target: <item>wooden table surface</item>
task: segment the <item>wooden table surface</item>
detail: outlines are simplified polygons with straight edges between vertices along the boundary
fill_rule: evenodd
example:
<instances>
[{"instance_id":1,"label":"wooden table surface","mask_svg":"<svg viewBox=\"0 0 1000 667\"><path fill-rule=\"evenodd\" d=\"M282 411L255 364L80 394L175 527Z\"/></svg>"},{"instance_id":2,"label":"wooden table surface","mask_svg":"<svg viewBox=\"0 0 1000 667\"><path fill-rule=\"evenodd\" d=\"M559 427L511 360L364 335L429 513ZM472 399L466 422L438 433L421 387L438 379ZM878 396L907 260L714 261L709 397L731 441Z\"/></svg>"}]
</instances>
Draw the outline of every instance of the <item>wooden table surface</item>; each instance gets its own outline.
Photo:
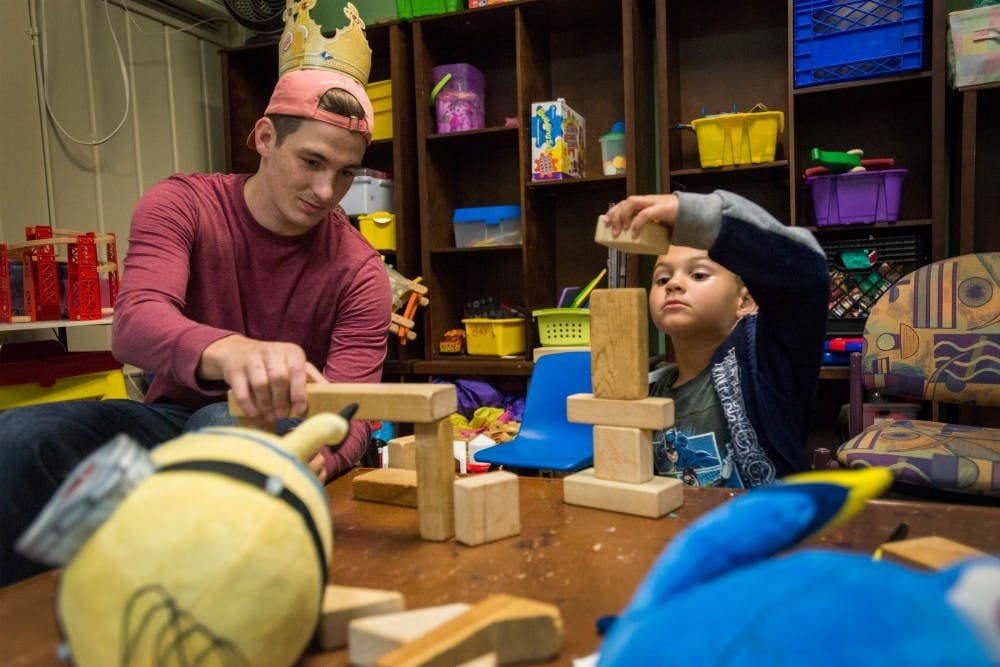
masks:
<instances>
[{"instance_id":1,"label":"wooden table surface","mask_svg":"<svg viewBox=\"0 0 1000 667\"><path fill-rule=\"evenodd\" d=\"M564 621L565 645L559 657L545 664L571 664L571 660L595 652L601 640L594 627L598 617L619 612L667 542L695 518L733 497L733 492L721 489L687 489L681 509L656 520L567 505L563 502L560 479L520 477L521 535L485 545L469 548L453 541L438 543L420 540L416 509L352 500L351 480L359 471L346 475L327 486L334 523L334 554L330 575L332 583L402 591L407 609L457 602L475 603L490 593L500 592L551 602L559 607ZM1000 553L1000 508L876 499L853 521L809 544L871 552L903 521L909 526L909 537L940 535L992 553ZM0 590L0 665L42 667L62 665L56 657L57 632L54 613L54 595L58 574L51 572ZM309 667L348 665L347 650L308 654L301 663Z\"/></svg>"}]
</instances>

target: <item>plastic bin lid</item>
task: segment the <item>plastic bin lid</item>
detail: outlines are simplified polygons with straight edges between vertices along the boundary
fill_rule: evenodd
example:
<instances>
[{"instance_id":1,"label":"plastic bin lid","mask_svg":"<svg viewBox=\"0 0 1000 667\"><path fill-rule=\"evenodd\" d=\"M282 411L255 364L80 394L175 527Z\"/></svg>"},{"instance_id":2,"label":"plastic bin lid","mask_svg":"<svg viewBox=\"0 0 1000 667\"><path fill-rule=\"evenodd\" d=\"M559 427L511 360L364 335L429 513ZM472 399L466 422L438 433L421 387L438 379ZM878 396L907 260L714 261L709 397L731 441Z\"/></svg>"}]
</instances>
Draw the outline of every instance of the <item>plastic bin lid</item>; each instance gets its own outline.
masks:
<instances>
[{"instance_id":1,"label":"plastic bin lid","mask_svg":"<svg viewBox=\"0 0 1000 667\"><path fill-rule=\"evenodd\" d=\"M521 209L520 205L500 205L498 206L493 206L466 208L456 208L454 212L453 219L453 223L475 222L482 221L488 224L499 224L500 220L505 219L520 219L521 215Z\"/></svg>"},{"instance_id":2,"label":"plastic bin lid","mask_svg":"<svg viewBox=\"0 0 1000 667\"><path fill-rule=\"evenodd\" d=\"M599 137L599 142L612 141L619 141L624 140L625 136L624 132L616 132L612 131Z\"/></svg>"}]
</instances>

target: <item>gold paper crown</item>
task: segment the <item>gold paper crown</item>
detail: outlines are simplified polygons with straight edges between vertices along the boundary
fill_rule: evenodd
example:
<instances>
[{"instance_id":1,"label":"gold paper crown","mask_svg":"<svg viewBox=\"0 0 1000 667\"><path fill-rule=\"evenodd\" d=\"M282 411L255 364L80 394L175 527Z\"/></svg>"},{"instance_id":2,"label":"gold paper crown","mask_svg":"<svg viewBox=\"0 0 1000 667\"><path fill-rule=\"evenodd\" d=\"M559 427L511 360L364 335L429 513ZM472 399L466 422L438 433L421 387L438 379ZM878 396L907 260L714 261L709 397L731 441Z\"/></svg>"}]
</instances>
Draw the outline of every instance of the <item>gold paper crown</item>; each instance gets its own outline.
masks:
<instances>
[{"instance_id":1,"label":"gold paper crown","mask_svg":"<svg viewBox=\"0 0 1000 667\"><path fill-rule=\"evenodd\" d=\"M287 0L284 12L285 26L280 42L279 55L279 76L289 71L299 69L326 69L347 74L358 80L363 85L367 84L371 66L371 51L364 33L365 25L353 4L349 1L343 11L349 21L347 26L339 28L331 39L323 37L320 26L312 19L309 12L316 4L317 0Z\"/></svg>"}]
</instances>

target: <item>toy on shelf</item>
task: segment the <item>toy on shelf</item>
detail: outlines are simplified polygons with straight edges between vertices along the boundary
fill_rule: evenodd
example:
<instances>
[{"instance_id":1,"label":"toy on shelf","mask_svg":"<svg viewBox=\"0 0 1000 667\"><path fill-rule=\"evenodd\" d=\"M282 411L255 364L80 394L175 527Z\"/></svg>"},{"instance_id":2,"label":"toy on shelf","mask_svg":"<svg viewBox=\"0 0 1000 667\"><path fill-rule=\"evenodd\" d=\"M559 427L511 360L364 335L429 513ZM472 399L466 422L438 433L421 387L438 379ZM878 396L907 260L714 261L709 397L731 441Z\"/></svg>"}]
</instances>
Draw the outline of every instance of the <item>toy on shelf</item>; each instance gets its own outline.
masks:
<instances>
[{"instance_id":1,"label":"toy on shelf","mask_svg":"<svg viewBox=\"0 0 1000 667\"><path fill-rule=\"evenodd\" d=\"M414 317L419 306L429 306L429 300L426 295L428 291L427 287L421 284L421 277L410 280L391 267L387 265L391 285L393 293L393 311L391 317L390 332L398 336L400 345L406 345L408 340L415 340L417 334L413 331L414 325ZM395 312L403 308L402 314Z\"/></svg>"},{"instance_id":2,"label":"toy on shelf","mask_svg":"<svg viewBox=\"0 0 1000 667\"><path fill-rule=\"evenodd\" d=\"M0 245L0 323L25 322L62 319L62 297L64 296L69 320L98 320L111 312L119 290L119 274L116 237L114 233L102 234L41 226L25 227L26 241ZM23 315L14 315L10 259L19 259L21 263L23 290ZM67 265L67 283L64 295L60 292L59 263ZM102 307L100 276L106 274L108 297L107 307ZM104 256L103 262L99 255L102 247ZM65 247L65 252L57 252L59 247Z\"/></svg>"},{"instance_id":3,"label":"toy on shelf","mask_svg":"<svg viewBox=\"0 0 1000 667\"><path fill-rule=\"evenodd\" d=\"M810 157L815 166L807 168L803 171L803 177L836 173L852 173L873 170L890 169L895 166L895 160L891 158L864 158L864 150L856 148L841 152L824 150L814 147L811 151Z\"/></svg>"},{"instance_id":4,"label":"toy on shelf","mask_svg":"<svg viewBox=\"0 0 1000 667\"><path fill-rule=\"evenodd\" d=\"M439 343L439 352L443 354L462 354L465 349L465 341L466 333L464 329L451 329L444 332L442 339Z\"/></svg>"}]
</instances>

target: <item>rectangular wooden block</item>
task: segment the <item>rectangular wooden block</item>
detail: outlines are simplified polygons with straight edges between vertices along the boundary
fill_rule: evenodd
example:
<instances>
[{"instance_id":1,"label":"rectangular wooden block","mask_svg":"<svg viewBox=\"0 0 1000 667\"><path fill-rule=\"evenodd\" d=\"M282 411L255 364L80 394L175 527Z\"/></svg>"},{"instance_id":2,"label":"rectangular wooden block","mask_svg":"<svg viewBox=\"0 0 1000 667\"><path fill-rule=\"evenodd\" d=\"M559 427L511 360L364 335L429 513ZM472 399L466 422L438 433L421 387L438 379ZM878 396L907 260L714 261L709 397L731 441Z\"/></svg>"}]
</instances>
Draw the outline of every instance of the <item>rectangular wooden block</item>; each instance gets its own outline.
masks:
<instances>
[{"instance_id":1,"label":"rectangular wooden block","mask_svg":"<svg viewBox=\"0 0 1000 667\"><path fill-rule=\"evenodd\" d=\"M467 611L472 607L465 603L454 603L356 619L350 622L348 630L348 645L351 665L362 667L371 667L383 655L421 636Z\"/></svg>"},{"instance_id":2,"label":"rectangular wooden block","mask_svg":"<svg viewBox=\"0 0 1000 667\"><path fill-rule=\"evenodd\" d=\"M490 653L496 653L498 664L505 664L546 660L557 655L563 643L563 624L559 609L554 605L503 594L489 595L464 613L380 658L376 664L380 667L451 667Z\"/></svg>"},{"instance_id":3,"label":"rectangular wooden block","mask_svg":"<svg viewBox=\"0 0 1000 667\"><path fill-rule=\"evenodd\" d=\"M417 477L418 481L417 496L421 538L426 540L441 541L449 539L454 535L454 496L452 487L455 475L454 470L453 428L449 419L444 418L434 423L418 423L414 425L416 448Z\"/></svg>"},{"instance_id":4,"label":"rectangular wooden block","mask_svg":"<svg viewBox=\"0 0 1000 667\"><path fill-rule=\"evenodd\" d=\"M357 500L377 502L412 507L417 507L417 470L390 468L379 468L357 476L352 481L353 496Z\"/></svg>"},{"instance_id":5,"label":"rectangular wooden block","mask_svg":"<svg viewBox=\"0 0 1000 667\"><path fill-rule=\"evenodd\" d=\"M599 398L633 400L646 398L648 394L648 304L645 290L641 288L595 289L590 296L590 330L593 395Z\"/></svg>"},{"instance_id":6,"label":"rectangular wooden block","mask_svg":"<svg viewBox=\"0 0 1000 667\"><path fill-rule=\"evenodd\" d=\"M654 475L652 444L652 431L631 427L607 426L598 425L594 427L594 466L595 474L598 478L636 484L640 484L649 481Z\"/></svg>"},{"instance_id":7,"label":"rectangular wooden block","mask_svg":"<svg viewBox=\"0 0 1000 667\"><path fill-rule=\"evenodd\" d=\"M517 475L504 471L494 471L460 479L454 482L455 536L460 543L473 546L517 535L520 531L519 485Z\"/></svg>"},{"instance_id":8,"label":"rectangular wooden block","mask_svg":"<svg viewBox=\"0 0 1000 667\"><path fill-rule=\"evenodd\" d=\"M414 435L408 435L390 439L386 446L388 462L388 467L405 469L416 470L416 448Z\"/></svg>"},{"instance_id":9,"label":"rectangular wooden block","mask_svg":"<svg viewBox=\"0 0 1000 667\"><path fill-rule=\"evenodd\" d=\"M323 412L339 412L350 403L357 403L358 409L353 418L371 420L388 420L410 423L428 423L448 416L457 410L457 395L454 385L438 383L311 383L307 385L308 407L307 415ZM229 400L230 415L243 416L230 391Z\"/></svg>"},{"instance_id":10,"label":"rectangular wooden block","mask_svg":"<svg viewBox=\"0 0 1000 667\"><path fill-rule=\"evenodd\" d=\"M678 479L656 476L642 484L632 484L596 478L593 467L563 478L564 499L566 503L623 513L654 518L658 518L683 505L683 483Z\"/></svg>"},{"instance_id":11,"label":"rectangular wooden block","mask_svg":"<svg viewBox=\"0 0 1000 667\"><path fill-rule=\"evenodd\" d=\"M599 215L594 239L596 243L620 250L624 252L637 254L660 255L667 253L670 246L670 229L664 225L650 223L643 225L638 236L633 238L631 230L625 230L617 237L613 236L610 228L605 223L605 215Z\"/></svg>"},{"instance_id":12,"label":"rectangular wooden block","mask_svg":"<svg viewBox=\"0 0 1000 667\"><path fill-rule=\"evenodd\" d=\"M984 552L947 538L936 536L928 536L885 543L880 547L884 558L909 566L924 569L943 569L963 559L986 556Z\"/></svg>"},{"instance_id":13,"label":"rectangular wooden block","mask_svg":"<svg viewBox=\"0 0 1000 667\"><path fill-rule=\"evenodd\" d=\"M674 426L674 406L671 398L651 397L635 400L621 400L602 398L596 398L593 394L581 393L570 395L567 399L567 417L569 422L599 425L631 427L653 430L660 430Z\"/></svg>"},{"instance_id":14,"label":"rectangular wooden block","mask_svg":"<svg viewBox=\"0 0 1000 667\"><path fill-rule=\"evenodd\" d=\"M322 650L333 650L347 645L349 624L353 619L369 616L401 611L404 607L404 599L402 594L396 591L344 586L326 585L321 607L321 613L317 631L317 640ZM267 600L262 600L258 603L267 604Z\"/></svg>"}]
</instances>

